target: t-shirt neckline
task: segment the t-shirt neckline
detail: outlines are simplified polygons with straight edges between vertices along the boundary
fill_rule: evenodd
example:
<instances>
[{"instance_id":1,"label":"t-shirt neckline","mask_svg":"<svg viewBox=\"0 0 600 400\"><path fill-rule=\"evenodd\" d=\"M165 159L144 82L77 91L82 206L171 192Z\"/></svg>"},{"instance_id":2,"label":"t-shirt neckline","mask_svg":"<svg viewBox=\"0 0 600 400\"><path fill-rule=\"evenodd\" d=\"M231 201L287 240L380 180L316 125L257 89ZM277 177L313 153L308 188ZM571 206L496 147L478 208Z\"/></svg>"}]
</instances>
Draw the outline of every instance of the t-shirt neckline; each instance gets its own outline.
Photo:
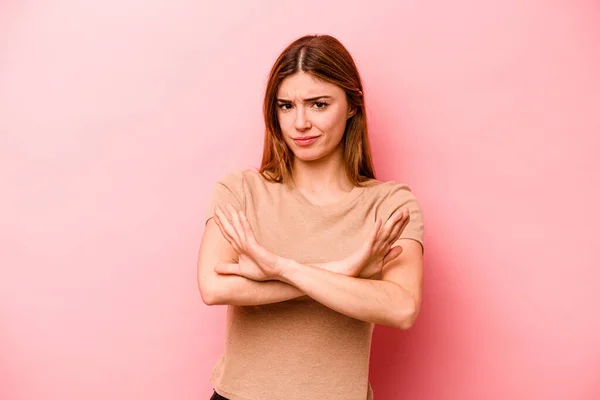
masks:
<instances>
[{"instance_id":1,"label":"t-shirt neckline","mask_svg":"<svg viewBox=\"0 0 600 400\"><path fill-rule=\"evenodd\" d=\"M301 202L307 206L313 209L318 210L327 210L338 209L350 203L354 200L358 198L364 191L364 186L355 186L345 195L339 200L333 203L321 205L316 204L310 201L296 186L292 181L290 190L293 196Z\"/></svg>"}]
</instances>

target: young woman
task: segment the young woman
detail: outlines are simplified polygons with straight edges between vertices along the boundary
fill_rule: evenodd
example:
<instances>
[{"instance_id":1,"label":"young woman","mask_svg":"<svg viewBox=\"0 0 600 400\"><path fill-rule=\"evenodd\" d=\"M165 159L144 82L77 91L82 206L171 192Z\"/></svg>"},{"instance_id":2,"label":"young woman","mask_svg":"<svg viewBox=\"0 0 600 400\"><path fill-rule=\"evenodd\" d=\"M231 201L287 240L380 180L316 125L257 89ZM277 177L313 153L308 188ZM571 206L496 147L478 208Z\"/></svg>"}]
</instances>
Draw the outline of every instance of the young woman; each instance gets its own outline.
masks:
<instances>
[{"instance_id":1,"label":"young woman","mask_svg":"<svg viewBox=\"0 0 600 400\"><path fill-rule=\"evenodd\" d=\"M375 323L405 329L412 326L419 312L422 286L423 220L419 204L406 184L376 181L371 158L362 83L354 61L344 46L332 36L305 36L291 43L279 57L271 70L264 101L266 130L262 163L259 171L245 170L227 174L214 186L198 260L198 284L204 303L229 305L225 353L213 370L211 382L215 390L212 399L248 400L303 400L310 399L369 400L374 397L368 378L372 331Z\"/></svg>"}]
</instances>

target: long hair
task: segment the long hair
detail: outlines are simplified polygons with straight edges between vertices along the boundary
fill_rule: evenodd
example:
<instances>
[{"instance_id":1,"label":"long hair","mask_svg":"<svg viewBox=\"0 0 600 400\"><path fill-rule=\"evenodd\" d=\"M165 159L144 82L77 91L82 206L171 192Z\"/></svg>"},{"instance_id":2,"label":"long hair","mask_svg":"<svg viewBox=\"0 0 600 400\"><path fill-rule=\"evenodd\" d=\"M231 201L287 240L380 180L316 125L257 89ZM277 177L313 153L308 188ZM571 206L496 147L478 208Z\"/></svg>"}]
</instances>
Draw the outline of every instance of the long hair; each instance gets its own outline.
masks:
<instances>
[{"instance_id":1,"label":"long hair","mask_svg":"<svg viewBox=\"0 0 600 400\"><path fill-rule=\"evenodd\" d=\"M347 49L334 37L327 35L307 35L292 42L280 55L272 67L266 89L263 106L265 129L263 156L259 172L269 181L290 183L293 159L294 155L285 142L278 120L276 98L279 87L284 79L299 72L305 72L323 81L337 85L345 91L349 107L355 110L355 114L347 120L346 127L342 140L344 165L349 179L355 185L370 179L375 179L375 174L368 137L367 121L362 83L355 63Z\"/></svg>"}]
</instances>

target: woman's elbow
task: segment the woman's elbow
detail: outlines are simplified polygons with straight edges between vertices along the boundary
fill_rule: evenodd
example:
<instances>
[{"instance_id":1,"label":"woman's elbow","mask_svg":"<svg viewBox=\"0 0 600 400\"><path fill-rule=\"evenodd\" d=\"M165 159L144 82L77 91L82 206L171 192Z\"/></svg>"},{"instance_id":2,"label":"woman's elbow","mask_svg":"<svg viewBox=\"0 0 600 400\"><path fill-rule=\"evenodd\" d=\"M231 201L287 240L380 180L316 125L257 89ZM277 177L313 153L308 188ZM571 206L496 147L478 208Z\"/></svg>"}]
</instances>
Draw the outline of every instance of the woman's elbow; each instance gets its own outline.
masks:
<instances>
[{"instance_id":1,"label":"woman's elbow","mask_svg":"<svg viewBox=\"0 0 600 400\"><path fill-rule=\"evenodd\" d=\"M220 304L220 303L215 293L208 291L201 291L201 297L203 301L206 305L211 306Z\"/></svg>"},{"instance_id":2,"label":"woman's elbow","mask_svg":"<svg viewBox=\"0 0 600 400\"><path fill-rule=\"evenodd\" d=\"M402 310L396 317L393 322L393 327L404 330L410 329L415 323L419 313L419 307L416 301L412 300L409 304L402 308Z\"/></svg>"},{"instance_id":3,"label":"woman's elbow","mask_svg":"<svg viewBox=\"0 0 600 400\"><path fill-rule=\"evenodd\" d=\"M221 304L220 297L217 290L217 285L211 284L208 279L201 279L199 276L198 281L198 287L203 302L208 306L217 305Z\"/></svg>"}]
</instances>

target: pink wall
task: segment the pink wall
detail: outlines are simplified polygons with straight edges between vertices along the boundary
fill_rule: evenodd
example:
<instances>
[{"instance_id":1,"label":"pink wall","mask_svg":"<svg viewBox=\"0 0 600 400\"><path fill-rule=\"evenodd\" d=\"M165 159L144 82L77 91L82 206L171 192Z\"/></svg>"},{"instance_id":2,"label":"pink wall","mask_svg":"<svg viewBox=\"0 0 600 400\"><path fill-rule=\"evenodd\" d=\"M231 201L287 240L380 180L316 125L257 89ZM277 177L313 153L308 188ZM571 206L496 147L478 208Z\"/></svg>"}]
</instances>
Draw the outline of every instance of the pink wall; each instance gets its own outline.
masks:
<instances>
[{"instance_id":1,"label":"pink wall","mask_svg":"<svg viewBox=\"0 0 600 400\"><path fill-rule=\"evenodd\" d=\"M0 229L0 398L10 400L209 399L209 373L223 346L224 308L204 306L197 290L195 265L208 191L216 178L233 169L257 166L262 146L261 99L267 73L278 52L290 41L306 33L332 33L346 44L355 57L365 81L376 164L381 178L407 181L420 199L426 216L427 242L424 304L416 326L407 332L376 328L371 378L378 400L501 399L600 399L599 245L600 129L600 6L593 1L381 1L225 2L116 0L99 2L29 0L0 3Z\"/></svg>"}]
</instances>

